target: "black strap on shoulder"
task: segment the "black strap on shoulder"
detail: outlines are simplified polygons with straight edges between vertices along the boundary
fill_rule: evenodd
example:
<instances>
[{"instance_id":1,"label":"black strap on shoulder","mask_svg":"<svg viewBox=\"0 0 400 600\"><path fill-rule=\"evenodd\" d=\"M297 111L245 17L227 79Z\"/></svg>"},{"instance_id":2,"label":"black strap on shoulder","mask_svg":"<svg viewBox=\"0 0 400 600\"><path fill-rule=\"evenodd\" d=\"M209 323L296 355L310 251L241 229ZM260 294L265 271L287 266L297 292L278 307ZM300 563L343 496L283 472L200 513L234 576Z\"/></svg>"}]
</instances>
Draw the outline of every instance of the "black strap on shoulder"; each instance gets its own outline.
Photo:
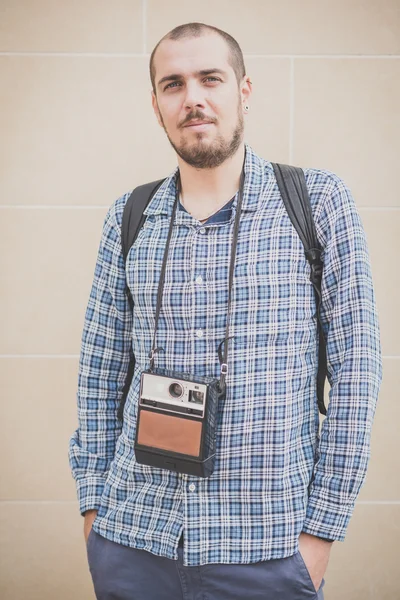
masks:
<instances>
[{"instance_id":1,"label":"black strap on shoulder","mask_svg":"<svg viewBox=\"0 0 400 600\"><path fill-rule=\"evenodd\" d=\"M140 186L134 189L126 202L123 213L121 228L121 239L122 251L125 264L130 249L145 221L146 217L143 213L152 198L165 179L161 179ZM119 420L123 422L123 413L126 400L132 380L135 366L135 358L131 347L130 350L130 357L127 376L125 382L117 415ZM133 300L128 286L126 284L126 291L131 309L133 313Z\"/></svg>"},{"instance_id":2,"label":"black strap on shoulder","mask_svg":"<svg viewBox=\"0 0 400 600\"><path fill-rule=\"evenodd\" d=\"M319 341L319 354L317 380L317 399L320 412L325 416L327 411L324 402L324 387L327 371L326 341L320 316L321 298L321 287L323 264L321 257L322 250L317 238L310 200L307 189L304 173L301 168L283 164L272 163L278 185L286 210L303 244L306 256L311 268L310 280L314 288L316 303L316 312Z\"/></svg>"},{"instance_id":3,"label":"black strap on shoulder","mask_svg":"<svg viewBox=\"0 0 400 600\"><path fill-rule=\"evenodd\" d=\"M124 208L121 229L121 240L123 256L125 262L130 249L136 238L145 219L144 211L152 198L165 179L161 179L137 187L133 190L126 203Z\"/></svg>"}]
</instances>

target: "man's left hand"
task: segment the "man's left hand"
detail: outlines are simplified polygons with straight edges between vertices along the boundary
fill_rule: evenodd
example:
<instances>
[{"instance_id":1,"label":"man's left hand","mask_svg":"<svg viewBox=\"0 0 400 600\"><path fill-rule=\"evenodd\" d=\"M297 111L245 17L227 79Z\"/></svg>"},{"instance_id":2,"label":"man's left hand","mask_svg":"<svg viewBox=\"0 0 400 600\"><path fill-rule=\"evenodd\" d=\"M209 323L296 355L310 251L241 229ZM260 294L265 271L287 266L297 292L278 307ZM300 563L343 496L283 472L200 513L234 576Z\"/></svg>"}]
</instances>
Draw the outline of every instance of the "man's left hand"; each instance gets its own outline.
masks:
<instances>
[{"instance_id":1,"label":"man's left hand","mask_svg":"<svg viewBox=\"0 0 400 600\"><path fill-rule=\"evenodd\" d=\"M308 570L316 591L318 591L327 568L331 549L333 544L315 536L302 532L299 537L299 551Z\"/></svg>"}]
</instances>

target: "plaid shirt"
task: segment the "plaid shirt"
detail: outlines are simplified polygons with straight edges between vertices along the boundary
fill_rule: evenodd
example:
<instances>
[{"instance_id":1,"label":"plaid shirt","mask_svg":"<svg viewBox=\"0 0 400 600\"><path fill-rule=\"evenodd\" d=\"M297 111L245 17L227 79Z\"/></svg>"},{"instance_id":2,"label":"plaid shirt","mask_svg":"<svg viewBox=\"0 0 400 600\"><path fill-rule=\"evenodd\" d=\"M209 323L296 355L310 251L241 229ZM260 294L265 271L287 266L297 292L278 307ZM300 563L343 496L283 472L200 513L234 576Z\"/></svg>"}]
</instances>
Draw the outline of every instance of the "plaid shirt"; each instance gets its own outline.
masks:
<instances>
[{"instance_id":1,"label":"plaid shirt","mask_svg":"<svg viewBox=\"0 0 400 600\"><path fill-rule=\"evenodd\" d=\"M324 261L321 316L326 334L330 390L328 412L320 431L316 394L316 375L318 363L314 289L309 279L310 269L300 240L283 205L271 163L262 159L246 144L244 193L235 266L231 321L226 400L221 404L217 432L215 471L208 479L138 464L135 459L134 444L140 374L147 367L155 321L157 289L175 194L177 170L164 182L146 208L147 219L129 253L125 270L121 247L121 216L130 191L115 201L106 215L83 332L77 397L79 427L70 439L70 465L76 482L81 513L89 509L99 509L93 530L110 540L176 560L178 541L184 531L184 565L194 566L212 563L249 563L294 555L301 531L333 540L343 540L369 461L371 428L382 374L379 328L365 234L351 193L340 178L327 170L304 169ZM202 224L183 209L177 211L168 260L156 343L166 351L156 355L155 366L219 378L218 345L224 337L227 312L229 261L237 199L236 194L230 210ZM121 424L115 417L126 377L131 343L137 361ZM132 316L125 291L125 274L135 303Z\"/></svg>"}]
</instances>

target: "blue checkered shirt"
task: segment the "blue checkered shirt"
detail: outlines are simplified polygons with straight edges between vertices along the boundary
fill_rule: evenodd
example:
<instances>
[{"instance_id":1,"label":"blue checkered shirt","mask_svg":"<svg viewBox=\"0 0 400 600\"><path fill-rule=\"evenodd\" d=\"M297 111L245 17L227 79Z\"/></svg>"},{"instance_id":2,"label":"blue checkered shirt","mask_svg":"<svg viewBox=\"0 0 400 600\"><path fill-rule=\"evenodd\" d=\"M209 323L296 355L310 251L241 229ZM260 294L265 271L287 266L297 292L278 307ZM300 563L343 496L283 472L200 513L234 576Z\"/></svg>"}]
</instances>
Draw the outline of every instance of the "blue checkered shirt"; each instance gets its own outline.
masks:
<instances>
[{"instance_id":1,"label":"blue checkered shirt","mask_svg":"<svg viewBox=\"0 0 400 600\"><path fill-rule=\"evenodd\" d=\"M326 170L304 169L324 262L321 315L326 336L330 390L327 415L320 429L315 387L318 358L314 293L304 249L284 207L271 163L261 158L246 144L244 194L235 265L231 321L226 399L220 406L214 473L206 479L139 464L135 461L134 443L141 370L147 368L154 327L158 283L175 194L177 169L166 179L145 210L147 219L129 253L125 270L121 247L121 219L130 191L114 201L105 219L83 331L78 384L78 428L71 437L69 458L78 493L80 511L99 509L93 528L99 534L115 542L176 560L179 537L184 533L184 565L192 566L214 563L249 563L294 555L301 531L331 540L343 540L369 462L371 430L382 374L379 328L365 233L351 193L339 176ZM155 367L219 378L220 368L216 349L225 336L230 252L238 194L230 205L203 224L182 208L177 212L171 240L156 343L166 351L156 355ZM127 372L131 344L137 361L121 424L116 415ZM125 291L126 277L135 307L132 315Z\"/></svg>"}]
</instances>

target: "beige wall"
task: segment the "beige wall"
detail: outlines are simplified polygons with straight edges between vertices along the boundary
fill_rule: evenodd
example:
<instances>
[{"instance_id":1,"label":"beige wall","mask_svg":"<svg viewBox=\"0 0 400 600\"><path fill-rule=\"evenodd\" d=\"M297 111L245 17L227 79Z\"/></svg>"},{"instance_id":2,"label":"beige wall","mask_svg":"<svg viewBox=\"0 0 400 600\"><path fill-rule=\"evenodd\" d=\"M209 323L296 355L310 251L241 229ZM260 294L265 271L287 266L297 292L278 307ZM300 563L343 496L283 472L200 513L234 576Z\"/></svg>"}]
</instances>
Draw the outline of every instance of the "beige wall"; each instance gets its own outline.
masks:
<instances>
[{"instance_id":1,"label":"beige wall","mask_svg":"<svg viewBox=\"0 0 400 600\"><path fill-rule=\"evenodd\" d=\"M384 361L384 379L375 421L370 468L344 543L335 542L326 579L326 600L394 600L400 598L399 558L400 480L399 424L400 420L400 321L398 317L400 206L398 187L400 135L400 0L290 0L205 0L198 2L171 0L2 0L0 10L0 171L0 255L1 267L0 354L0 383L3 425L0 440L2 462L0 498L1 566L0 597L5 600L88 600L93 597L75 491L67 460L68 440L76 426L75 396L81 331L103 219L108 206L121 194L140 183L167 175L175 165L174 156L152 113L147 69L150 51L161 36L176 25L195 19L222 27L236 37L244 51L248 73L253 76L254 94L248 119L247 140L264 159L332 170L344 179L353 192L367 233L380 318Z\"/></svg>"}]
</instances>

